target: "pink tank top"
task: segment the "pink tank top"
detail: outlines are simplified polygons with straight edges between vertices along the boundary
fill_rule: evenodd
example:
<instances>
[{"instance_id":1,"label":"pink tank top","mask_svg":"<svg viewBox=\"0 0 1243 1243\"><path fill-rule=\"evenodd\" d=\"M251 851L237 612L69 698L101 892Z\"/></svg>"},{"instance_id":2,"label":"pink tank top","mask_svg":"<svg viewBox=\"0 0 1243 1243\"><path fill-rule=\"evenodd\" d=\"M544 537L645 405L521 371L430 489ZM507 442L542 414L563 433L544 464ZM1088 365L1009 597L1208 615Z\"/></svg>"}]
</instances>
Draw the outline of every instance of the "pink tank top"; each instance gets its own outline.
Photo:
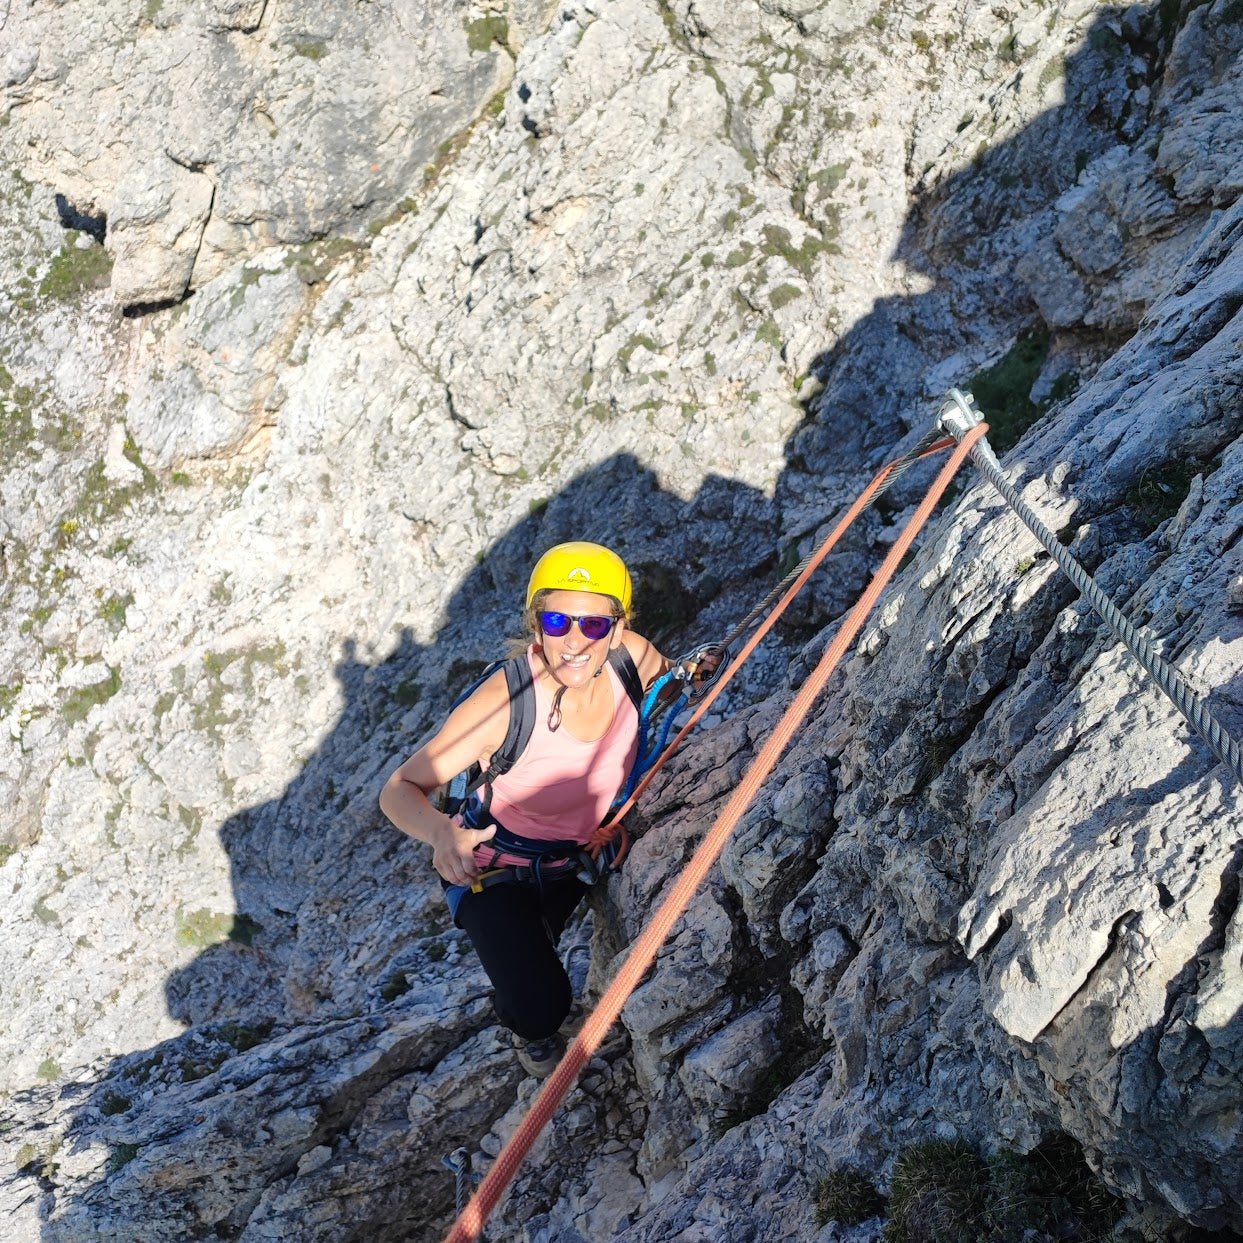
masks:
<instances>
[{"instance_id":1,"label":"pink tank top","mask_svg":"<svg viewBox=\"0 0 1243 1243\"><path fill-rule=\"evenodd\" d=\"M491 811L494 818L516 835L539 840L571 840L584 845L603 819L630 773L638 748L638 713L611 665L604 665L604 675L610 679L614 700L613 719L602 738L588 743L573 737L565 725L551 733L547 724L553 701L538 676L537 658L532 650L527 653L535 681L536 720L528 745L513 768L493 781ZM486 866L491 852L485 842L480 860Z\"/></svg>"}]
</instances>

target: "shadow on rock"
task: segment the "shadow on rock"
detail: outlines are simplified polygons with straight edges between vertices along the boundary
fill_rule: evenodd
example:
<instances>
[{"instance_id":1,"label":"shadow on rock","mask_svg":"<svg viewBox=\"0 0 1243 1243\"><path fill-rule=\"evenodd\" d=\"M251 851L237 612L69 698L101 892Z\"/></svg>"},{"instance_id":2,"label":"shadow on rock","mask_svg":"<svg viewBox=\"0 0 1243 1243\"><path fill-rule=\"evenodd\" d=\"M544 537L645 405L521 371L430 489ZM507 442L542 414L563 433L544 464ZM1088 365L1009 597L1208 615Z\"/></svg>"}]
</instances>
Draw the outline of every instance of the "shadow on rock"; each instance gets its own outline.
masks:
<instances>
[{"instance_id":1,"label":"shadow on rock","mask_svg":"<svg viewBox=\"0 0 1243 1243\"><path fill-rule=\"evenodd\" d=\"M1026 222L1040 235L1051 200L1074 184L1083 164L1143 129L1117 58L1128 37L1133 52L1148 47L1152 81L1159 79L1164 52L1145 36L1138 9L1106 12L1066 68L1066 103L917 198L898 256L935 279L929 293L885 300L813 365L823 390L790 440L774 500L729 479L709 478L689 503L667 493L637 458L618 455L584 474L508 533L462 578L435 642L422 646L407 630L392 653L371 664L348 642L337 667L344 703L338 723L280 798L229 817L219 831L231 862L236 912L228 937L173 974L166 985L169 1010L191 1030L157 1048L117 1059L90 1085L62 1088L62 1106L76 1113L59 1154L32 1156L23 1168L40 1203L47 1243L102 1237L419 1240L439 1238L452 1205L452 1179L440 1164L444 1153L485 1133L523 1090L491 1013L485 980L445 911L425 853L381 819L375 799L387 771L436 725L457 692L516 629L521 595L533 558L548 545L570 538L598 539L619 549L636 573L638 626L670 653L717 634L773 585L784 558L803 551L895 447L923 433L931 418L929 372L948 383L968 380L972 357L999 350L1024 330L1071 332L1053 313L1055 291L1037 288L1042 324L1012 258ZM769 674L750 688L757 697L803 667L797 648L840 616L926 474L915 470L867 520L840 565L813 589ZM1105 329L1083 333L1081 354L1098 359L1134 329L1120 312ZM1237 1013L1218 1028L1237 1052ZM31 1118L48 1104L50 1090L22 1105ZM1028 396L1047 357L1043 352L1022 393Z\"/></svg>"}]
</instances>

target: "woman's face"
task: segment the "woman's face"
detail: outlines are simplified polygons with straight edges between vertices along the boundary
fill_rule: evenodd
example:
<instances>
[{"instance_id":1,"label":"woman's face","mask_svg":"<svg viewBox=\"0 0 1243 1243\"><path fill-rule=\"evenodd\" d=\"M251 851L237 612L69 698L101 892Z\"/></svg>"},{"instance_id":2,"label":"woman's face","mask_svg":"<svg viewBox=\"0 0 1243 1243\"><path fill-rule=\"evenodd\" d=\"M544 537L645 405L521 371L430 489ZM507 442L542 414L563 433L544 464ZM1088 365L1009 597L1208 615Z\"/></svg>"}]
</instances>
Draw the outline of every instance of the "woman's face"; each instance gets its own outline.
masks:
<instances>
[{"instance_id":1,"label":"woman's face","mask_svg":"<svg viewBox=\"0 0 1243 1243\"><path fill-rule=\"evenodd\" d=\"M558 682L567 687L577 687L587 684L600 670L607 660L609 650L620 643L625 619L617 618L606 636L593 640L585 636L578 621L573 622L567 632L559 637L550 635L541 628L538 640L550 671ZM607 617L613 615L614 605L610 598L591 592L560 590L546 594L538 606L540 613L560 613L575 617Z\"/></svg>"}]
</instances>

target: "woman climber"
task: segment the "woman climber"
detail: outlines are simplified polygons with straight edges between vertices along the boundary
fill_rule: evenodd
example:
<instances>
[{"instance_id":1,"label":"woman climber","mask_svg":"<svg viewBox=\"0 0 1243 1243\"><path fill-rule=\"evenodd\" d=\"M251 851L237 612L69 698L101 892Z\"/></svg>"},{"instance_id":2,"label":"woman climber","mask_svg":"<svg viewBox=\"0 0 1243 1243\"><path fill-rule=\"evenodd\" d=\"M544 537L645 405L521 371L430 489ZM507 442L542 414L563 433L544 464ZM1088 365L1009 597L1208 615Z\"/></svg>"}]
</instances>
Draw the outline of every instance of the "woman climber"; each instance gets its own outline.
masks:
<instances>
[{"instance_id":1,"label":"woman climber","mask_svg":"<svg viewBox=\"0 0 1243 1243\"><path fill-rule=\"evenodd\" d=\"M457 815L444 815L431 802L433 792L477 761L486 771L510 738L510 722L522 693L503 669L498 669L453 710L437 733L390 776L380 796L380 808L399 830L433 846L432 862L446 888L456 921L468 934L493 985L496 1017L514 1033L518 1061L539 1078L550 1074L583 1016L555 944L586 890L593 863L587 851L633 767L639 743L641 695L670 665L650 642L628 627L632 581L621 557L599 544L575 541L549 549L536 563L528 584L524 620L530 644L514 664L533 686L535 713L529 739L509 769L491 776Z\"/></svg>"}]
</instances>

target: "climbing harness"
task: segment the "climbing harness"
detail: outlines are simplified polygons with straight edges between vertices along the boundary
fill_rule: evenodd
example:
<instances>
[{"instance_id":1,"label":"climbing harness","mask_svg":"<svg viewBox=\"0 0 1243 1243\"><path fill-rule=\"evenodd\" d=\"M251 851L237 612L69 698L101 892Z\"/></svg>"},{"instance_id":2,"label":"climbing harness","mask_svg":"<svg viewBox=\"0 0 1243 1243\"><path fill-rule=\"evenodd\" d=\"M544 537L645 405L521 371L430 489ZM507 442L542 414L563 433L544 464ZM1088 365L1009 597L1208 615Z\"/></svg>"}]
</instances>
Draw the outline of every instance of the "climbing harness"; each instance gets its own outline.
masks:
<instances>
[{"instance_id":1,"label":"climbing harness","mask_svg":"<svg viewBox=\"0 0 1243 1243\"><path fill-rule=\"evenodd\" d=\"M808 677L717 818L634 943L595 1009L587 1015L582 1027L447 1236L444 1243L466 1243L478 1239L484 1224L555 1110L604 1039L631 994L654 963L657 954L725 846L737 824L831 676L974 443L987 431L987 424L980 424L956 447L861 598L843 622L812 674ZM815 553L796 572L779 605L744 646L722 678L716 678L693 715L660 760L664 762L723 687L860 512L896 477L899 463L889 463L877 475ZM904 468L923 456L953 446L954 441L936 434L899 460ZM652 767L617 815L623 815L657 770Z\"/></svg>"},{"instance_id":2,"label":"climbing harness","mask_svg":"<svg viewBox=\"0 0 1243 1243\"><path fill-rule=\"evenodd\" d=\"M986 439L977 439L970 453L974 464L1032 532L1069 579L1213 751L1213 753L1243 785L1243 756L1237 743L1185 681L1179 672L1156 652L1149 638L1114 605L1094 580L1031 509L1008 480ZM938 425L959 441L982 420L972 395L951 388L938 418Z\"/></svg>"},{"instance_id":3,"label":"climbing harness","mask_svg":"<svg viewBox=\"0 0 1243 1243\"><path fill-rule=\"evenodd\" d=\"M477 797L472 797L461 813L463 826L477 830L495 824L496 832L485 845L495 852L494 857L510 856L522 859L522 863L487 867L469 886L452 884L442 879L446 900L455 924L460 903L468 892L479 893L498 884L529 884L542 891L544 884L573 877L588 885L596 884L609 870L619 868L630 848L630 836L624 825L610 822L597 831L586 847L573 840L536 840L517 835L483 812Z\"/></svg>"},{"instance_id":4,"label":"climbing harness","mask_svg":"<svg viewBox=\"0 0 1243 1243\"><path fill-rule=\"evenodd\" d=\"M473 796L460 814L464 827L476 830L496 825L496 832L483 846L494 851L493 860L508 856L523 862L490 865L469 885L456 885L442 879L446 901L455 924L461 902L468 892L479 893L498 884L530 884L542 891L545 884L572 877L592 886L609 871L621 867L632 841L624 824L608 822L597 830L586 846L572 840L540 840L523 837L510 831L489 815L485 815L477 796Z\"/></svg>"}]
</instances>

